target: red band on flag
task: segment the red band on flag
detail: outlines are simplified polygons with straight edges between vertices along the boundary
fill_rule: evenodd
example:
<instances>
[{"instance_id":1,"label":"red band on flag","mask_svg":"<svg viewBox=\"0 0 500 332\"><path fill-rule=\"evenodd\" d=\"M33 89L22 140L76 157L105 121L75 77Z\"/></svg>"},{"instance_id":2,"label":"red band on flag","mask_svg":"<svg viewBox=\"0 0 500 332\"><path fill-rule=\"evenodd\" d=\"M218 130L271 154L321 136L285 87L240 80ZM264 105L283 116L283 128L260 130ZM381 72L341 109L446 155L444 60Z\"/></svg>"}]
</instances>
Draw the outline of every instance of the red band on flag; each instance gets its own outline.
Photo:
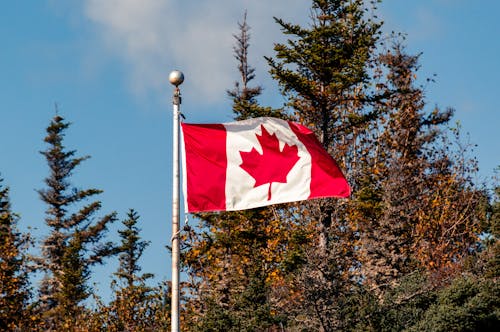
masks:
<instances>
[{"instance_id":1,"label":"red band on flag","mask_svg":"<svg viewBox=\"0 0 500 332\"><path fill-rule=\"evenodd\" d=\"M185 163L186 171L184 177L188 175L186 185L188 194L187 201L187 207L188 211L202 211L225 210L225 191L227 160L226 153L226 132L223 124L217 124L193 125L182 123L182 127L185 146L189 146L189 149L185 149Z\"/></svg>"},{"instance_id":2,"label":"red band on flag","mask_svg":"<svg viewBox=\"0 0 500 332\"><path fill-rule=\"evenodd\" d=\"M289 122L290 127L297 137L305 146L311 156L311 168L310 199L314 198L329 197L335 196L340 197L350 197L350 189L343 175L335 161L322 146L312 131L306 127L294 122Z\"/></svg>"}]
</instances>

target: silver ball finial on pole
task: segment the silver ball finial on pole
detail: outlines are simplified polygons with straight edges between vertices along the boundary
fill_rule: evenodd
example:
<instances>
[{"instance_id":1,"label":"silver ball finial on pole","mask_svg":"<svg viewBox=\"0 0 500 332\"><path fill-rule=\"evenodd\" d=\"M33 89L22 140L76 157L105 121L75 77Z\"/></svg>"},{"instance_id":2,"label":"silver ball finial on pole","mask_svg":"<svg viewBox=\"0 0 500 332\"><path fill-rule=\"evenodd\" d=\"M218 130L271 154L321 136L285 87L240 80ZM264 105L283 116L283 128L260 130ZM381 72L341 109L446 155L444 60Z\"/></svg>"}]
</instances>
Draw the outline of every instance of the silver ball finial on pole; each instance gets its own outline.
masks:
<instances>
[{"instance_id":1,"label":"silver ball finial on pole","mask_svg":"<svg viewBox=\"0 0 500 332\"><path fill-rule=\"evenodd\" d=\"M181 100L180 93L179 85L182 84L184 80L184 76L182 72L178 70L173 70L169 75L169 82L173 85L175 86L173 98L173 102L174 106L177 105L177 106L181 104ZM174 113L179 111L177 110L179 109L175 110L174 109Z\"/></svg>"},{"instance_id":2,"label":"silver ball finial on pole","mask_svg":"<svg viewBox=\"0 0 500 332\"><path fill-rule=\"evenodd\" d=\"M184 76L182 72L178 70L173 70L169 75L169 82L173 85L177 87L181 84L182 84L184 80Z\"/></svg>"}]
</instances>

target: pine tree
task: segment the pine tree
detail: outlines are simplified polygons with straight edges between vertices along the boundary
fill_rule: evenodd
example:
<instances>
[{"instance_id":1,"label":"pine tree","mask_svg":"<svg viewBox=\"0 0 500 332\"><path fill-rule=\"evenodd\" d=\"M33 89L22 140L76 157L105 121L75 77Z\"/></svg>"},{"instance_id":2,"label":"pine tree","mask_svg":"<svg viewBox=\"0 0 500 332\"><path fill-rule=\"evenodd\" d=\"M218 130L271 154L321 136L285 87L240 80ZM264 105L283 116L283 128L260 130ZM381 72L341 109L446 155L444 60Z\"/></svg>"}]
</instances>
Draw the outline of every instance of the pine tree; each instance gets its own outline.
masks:
<instances>
[{"instance_id":1,"label":"pine tree","mask_svg":"<svg viewBox=\"0 0 500 332\"><path fill-rule=\"evenodd\" d=\"M46 319L46 329L55 328L61 324L75 324L79 314L83 312L82 301L88 298L90 289L87 283L90 275L90 270L92 266L103 263L104 259L115 254L114 245L110 242L104 242L103 238L110 223L115 220L115 212L99 218L95 216L101 208L101 201L94 201L86 204L82 204L102 191L97 189L79 189L71 185L70 179L76 167L89 157L75 157L76 150L66 150L63 141L65 131L70 125L61 116L56 115L48 126L45 141L49 146L45 151L40 153L45 156L51 173L45 180L47 188L38 191L40 197L47 205L45 222L51 232L42 242L41 250L42 255L36 259L39 268L46 272L40 287L40 295L41 309Z\"/></svg>"},{"instance_id":2,"label":"pine tree","mask_svg":"<svg viewBox=\"0 0 500 332\"><path fill-rule=\"evenodd\" d=\"M11 210L9 195L9 188L2 185L3 179L0 177L0 330L8 330L12 331L29 327L29 321L31 318L28 306L28 300L30 299L29 278L26 265L27 261L26 256L27 245L29 244L29 236L21 234L17 228L18 217Z\"/></svg>"}]
</instances>

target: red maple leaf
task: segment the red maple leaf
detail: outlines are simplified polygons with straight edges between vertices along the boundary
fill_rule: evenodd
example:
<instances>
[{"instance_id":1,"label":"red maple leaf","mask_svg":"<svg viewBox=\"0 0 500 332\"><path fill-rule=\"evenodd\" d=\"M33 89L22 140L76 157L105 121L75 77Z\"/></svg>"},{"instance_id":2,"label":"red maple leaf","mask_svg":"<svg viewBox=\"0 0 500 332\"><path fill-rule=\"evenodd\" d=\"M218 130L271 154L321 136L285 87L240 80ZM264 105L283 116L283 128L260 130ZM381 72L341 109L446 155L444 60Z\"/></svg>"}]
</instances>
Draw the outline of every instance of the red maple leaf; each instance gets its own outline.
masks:
<instances>
[{"instance_id":1,"label":"red maple leaf","mask_svg":"<svg viewBox=\"0 0 500 332\"><path fill-rule=\"evenodd\" d=\"M243 161L239 166L255 179L254 188L265 184L269 183L268 196L269 201L271 198L271 186L273 182L287 183L287 175L300 158L298 155L298 149L296 145L291 145L285 144L282 151L279 149L279 141L275 133L270 135L263 125L261 125L262 135L255 134L262 148L263 153L261 154L254 148L249 152L240 151L240 155Z\"/></svg>"}]
</instances>

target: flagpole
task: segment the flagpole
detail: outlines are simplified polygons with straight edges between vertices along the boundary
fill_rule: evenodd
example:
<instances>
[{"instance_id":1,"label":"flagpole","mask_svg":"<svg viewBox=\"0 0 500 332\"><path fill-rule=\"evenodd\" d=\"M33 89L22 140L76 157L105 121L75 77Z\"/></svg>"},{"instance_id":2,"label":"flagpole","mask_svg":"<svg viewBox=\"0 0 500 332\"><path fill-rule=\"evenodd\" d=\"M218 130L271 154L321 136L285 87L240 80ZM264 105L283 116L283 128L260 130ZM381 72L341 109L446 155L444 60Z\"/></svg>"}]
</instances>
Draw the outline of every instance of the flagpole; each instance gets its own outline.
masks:
<instances>
[{"instance_id":1,"label":"flagpole","mask_svg":"<svg viewBox=\"0 0 500 332\"><path fill-rule=\"evenodd\" d=\"M184 76L181 71L175 70L170 73L169 78L170 83L175 86L173 96L173 180L172 203L172 274L171 287L172 291L171 300L171 332L180 332L180 284L179 280L180 278L179 265L180 255L179 232L179 216L180 214L179 199L179 121L181 98L179 86L184 81Z\"/></svg>"}]
</instances>

